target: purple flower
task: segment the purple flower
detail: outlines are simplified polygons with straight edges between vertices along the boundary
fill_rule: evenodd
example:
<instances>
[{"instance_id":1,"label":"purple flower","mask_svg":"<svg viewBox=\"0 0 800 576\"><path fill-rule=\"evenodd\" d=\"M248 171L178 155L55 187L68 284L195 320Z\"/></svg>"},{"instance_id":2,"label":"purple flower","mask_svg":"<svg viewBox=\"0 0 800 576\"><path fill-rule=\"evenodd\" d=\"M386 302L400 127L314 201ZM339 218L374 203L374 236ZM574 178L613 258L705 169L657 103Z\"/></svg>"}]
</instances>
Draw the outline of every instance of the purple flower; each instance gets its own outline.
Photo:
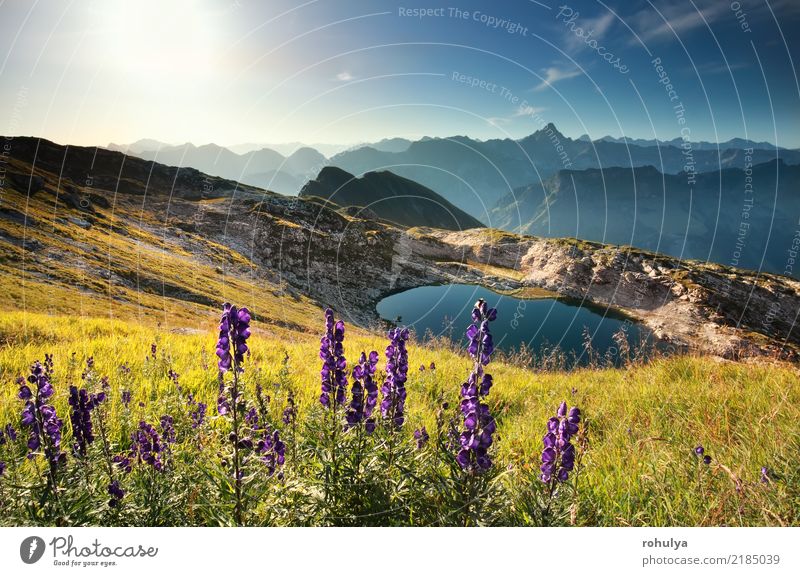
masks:
<instances>
[{"instance_id":1,"label":"purple flower","mask_svg":"<svg viewBox=\"0 0 800 576\"><path fill-rule=\"evenodd\" d=\"M150 355L154 361L157 357L157 347L156 343L152 343L150 349Z\"/></svg>"},{"instance_id":2,"label":"purple flower","mask_svg":"<svg viewBox=\"0 0 800 576\"><path fill-rule=\"evenodd\" d=\"M105 398L105 394L101 392L99 395L89 394L85 388L79 389L74 385L70 387L70 392L68 403L71 408L70 413L70 420L72 427L72 432L74 441L73 450L75 455L86 456L87 450L87 446L93 443L95 438L93 432L91 413Z\"/></svg>"},{"instance_id":3,"label":"purple flower","mask_svg":"<svg viewBox=\"0 0 800 576\"><path fill-rule=\"evenodd\" d=\"M121 488L118 480L113 480L108 486L108 492L111 497L109 501L109 506L114 507L118 507L126 492Z\"/></svg>"},{"instance_id":4,"label":"purple flower","mask_svg":"<svg viewBox=\"0 0 800 576\"><path fill-rule=\"evenodd\" d=\"M139 461L148 464L158 471L163 471L163 464L161 456L165 448L163 444L160 436L154 427L144 421L140 421L138 429L132 433L132 455Z\"/></svg>"},{"instance_id":5,"label":"purple flower","mask_svg":"<svg viewBox=\"0 0 800 576\"><path fill-rule=\"evenodd\" d=\"M5 444L7 440L5 439L7 438L9 442L15 442L17 439L17 432L11 424L7 424L0 432L0 446Z\"/></svg>"},{"instance_id":6,"label":"purple flower","mask_svg":"<svg viewBox=\"0 0 800 576\"><path fill-rule=\"evenodd\" d=\"M176 434L174 426L174 420L172 416L167 415L163 415L160 419L160 423L162 431L162 439L169 444L175 442L176 438Z\"/></svg>"},{"instance_id":7,"label":"purple flower","mask_svg":"<svg viewBox=\"0 0 800 576\"><path fill-rule=\"evenodd\" d=\"M287 397L287 404L282 413L282 420L284 424L289 425L293 424L295 422L297 414L297 410L294 399L294 395L290 390Z\"/></svg>"},{"instance_id":8,"label":"purple flower","mask_svg":"<svg viewBox=\"0 0 800 576\"><path fill-rule=\"evenodd\" d=\"M543 439L544 448L541 456L540 479L545 483L556 481L562 483L567 481L570 472L574 469L576 453L575 448L571 443L572 437L578 433L581 415L579 410L576 406L568 410L566 402L562 402L559 406L555 416L549 419L546 427L547 431Z\"/></svg>"},{"instance_id":9,"label":"purple flower","mask_svg":"<svg viewBox=\"0 0 800 576\"><path fill-rule=\"evenodd\" d=\"M360 422L369 419L377 403L378 393L378 387L374 380L376 370L379 357L377 351L372 351L368 356L362 351L358 364L353 369L352 375L353 379L351 394L351 402L346 415L346 419L349 426L353 426Z\"/></svg>"},{"instance_id":10,"label":"purple flower","mask_svg":"<svg viewBox=\"0 0 800 576\"><path fill-rule=\"evenodd\" d=\"M225 386L223 381L220 377L219 386L219 393L217 401L217 410L220 415L225 415L231 413L231 407L227 396L225 392Z\"/></svg>"},{"instance_id":11,"label":"purple flower","mask_svg":"<svg viewBox=\"0 0 800 576\"><path fill-rule=\"evenodd\" d=\"M229 303L224 303L219 329L219 336L216 353L219 358L218 365L220 372L224 373L233 367L239 372L243 371L242 367L244 356L249 351L246 342L250 335L250 325L251 317L247 308L238 309Z\"/></svg>"},{"instance_id":12,"label":"purple flower","mask_svg":"<svg viewBox=\"0 0 800 576\"><path fill-rule=\"evenodd\" d=\"M326 407L333 407L344 404L346 399L347 377L345 372L347 364L343 349L345 326L343 320L335 321L333 311L329 308L325 310L326 332L320 341L320 350L319 355L323 363L321 371L321 388L320 403ZM331 394L333 394L335 402L331 403Z\"/></svg>"},{"instance_id":13,"label":"purple flower","mask_svg":"<svg viewBox=\"0 0 800 576\"><path fill-rule=\"evenodd\" d=\"M762 466L761 469L761 474L760 481L765 484L769 484L771 481L770 473L768 468L766 466Z\"/></svg>"},{"instance_id":14,"label":"purple flower","mask_svg":"<svg viewBox=\"0 0 800 576\"><path fill-rule=\"evenodd\" d=\"M467 382L462 384L460 408L463 416L464 429L460 434L458 440L459 450L456 460L464 470L480 472L489 469L492 463L487 451L493 443L493 436L496 431L496 423L483 399L488 395L493 383L492 377L484 372L484 366L489 363L493 345L488 323L497 318L495 309L489 308L483 299L478 299L472 312L473 323L468 329L466 334L469 341L468 350L475 362Z\"/></svg>"},{"instance_id":15,"label":"purple flower","mask_svg":"<svg viewBox=\"0 0 800 576\"><path fill-rule=\"evenodd\" d=\"M115 455L111 461L118 466L125 474L129 474L132 470L130 458L124 455ZM131 455L135 457L135 453Z\"/></svg>"},{"instance_id":16,"label":"purple flower","mask_svg":"<svg viewBox=\"0 0 800 576\"><path fill-rule=\"evenodd\" d=\"M701 445L697 445L694 450L695 457L702 457L703 464L709 465L712 460L711 456L705 453L705 448Z\"/></svg>"},{"instance_id":17,"label":"purple flower","mask_svg":"<svg viewBox=\"0 0 800 576\"><path fill-rule=\"evenodd\" d=\"M394 328L388 332L389 344L385 350L386 364L385 368L386 376L382 388L383 398L380 408L383 417L396 427L400 427L404 422L404 407L407 393L405 386L408 370L408 355L406 345L409 335L408 328Z\"/></svg>"},{"instance_id":18,"label":"purple flower","mask_svg":"<svg viewBox=\"0 0 800 576\"><path fill-rule=\"evenodd\" d=\"M190 411L190 417L192 421L192 429L196 429L200 427L203 423L205 419L207 409L207 405L201 402L197 402L194 406L194 409Z\"/></svg>"},{"instance_id":19,"label":"purple flower","mask_svg":"<svg viewBox=\"0 0 800 576\"><path fill-rule=\"evenodd\" d=\"M52 359L47 355L46 366L36 361L31 368L31 373L26 381L35 388L35 393L23 382L20 386L18 397L25 402L21 419L22 425L30 429L29 439L27 444L29 449L28 458L33 458L37 450L44 445L44 453L49 463L53 466L66 463L66 456L61 450L61 434L63 423L57 415L54 407L45 402L53 395L54 391L49 379L52 369Z\"/></svg>"},{"instance_id":20,"label":"purple flower","mask_svg":"<svg viewBox=\"0 0 800 576\"><path fill-rule=\"evenodd\" d=\"M494 321L497 315L496 308L489 308L485 300L481 298L476 303L472 313L473 324L471 324L467 330L466 335L469 341L468 348L468 352L476 361L485 366L489 363L491 354L494 350L493 339L489 329L489 322Z\"/></svg>"},{"instance_id":21,"label":"purple flower","mask_svg":"<svg viewBox=\"0 0 800 576\"><path fill-rule=\"evenodd\" d=\"M123 404L127 409L132 397L131 391L127 390L123 390L121 394L121 399Z\"/></svg>"},{"instance_id":22,"label":"purple flower","mask_svg":"<svg viewBox=\"0 0 800 576\"><path fill-rule=\"evenodd\" d=\"M272 431L266 430L264 435L258 442L256 446L256 451L259 455L261 460L266 466L268 475L273 475L277 467L283 466L285 459L285 444L280 440L280 436L277 430Z\"/></svg>"},{"instance_id":23,"label":"purple flower","mask_svg":"<svg viewBox=\"0 0 800 576\"><path fill-rule=\"evenodd\" d=\"M4 461L0 461L0 476L3 476L5 473L6 468L6 464Z\"/></svg>"},{"instance_id":24,"label":"purple flower","mask_svg":"<svg viewBox=\"0 0 800 576\"><path fill-rule=\"evenodd\" d=\"M419 429L416 429L413 434L417 445L417 449L422 449L427 443L429 439L429 434L424 426Z\"/></svg>"},{"instance_id":25,"label":"purple flower","mask_svg":"<svg viewBox=\"0 0 800 576\"><path fill-rule=\"evenodd\" d=\"M430 363L429 370L434 371L435 371L436 367L435 363L433 361Z\"/></svg>"}]
</instances>

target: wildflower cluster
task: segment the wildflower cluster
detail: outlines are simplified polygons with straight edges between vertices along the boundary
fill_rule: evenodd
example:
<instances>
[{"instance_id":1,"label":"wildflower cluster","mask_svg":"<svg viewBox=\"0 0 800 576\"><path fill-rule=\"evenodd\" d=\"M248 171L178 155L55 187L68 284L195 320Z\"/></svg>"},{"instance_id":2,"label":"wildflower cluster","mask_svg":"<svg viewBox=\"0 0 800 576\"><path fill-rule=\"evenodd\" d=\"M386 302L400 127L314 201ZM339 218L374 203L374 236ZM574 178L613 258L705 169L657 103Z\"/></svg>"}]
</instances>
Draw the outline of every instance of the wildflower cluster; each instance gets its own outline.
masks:
<instances>
[{"instance_id":1,"label":"wildflower cluster","mask_svg":"<svg viewBox=\"0 0 800 576\"><path fill-rule=\"evenodd\" d=\"M344 404L346 399L347 377L345 372L347 364L343 349L345 326L343 320L335 321L333 312L330 308L325 311L326 333L320 340L320 357L323 361L323 366L320 373L321 377L321 389L320 402L323 406L328 407ZM334 395L334 404L331 403L331 395Z\"/></svg>"},{"instance_id":2,"label":"wildflower cluster","mask_svg":"<svg viewBox=\"0 0 800 576\"><path fill-rule=\"evenodd\" d=\"M457 456L457 461L462 469L470 471L481 471L489 469L492 463L487 451L493 443L493 435L496 430L496 423L490 413L489 408L482 400L488 395L493 382L491 375L484 372L484 367L489 363L494 347L488 323L496 319L497 313L494 308L489 308L484 299L478 299L472 312L473 323L469 326L466 335L469 340L468 351L474 362L474 366L467 381L461 387L462 400L460 406L463 417L464 430L460 433L459 442L460 449Z\"/></svg>"},{"instance_id":3,"label":"wildflower cluster","mask_svg":"<svg viewBox=\"0 0 800 576\"><path fill-rule=\"evenodd\" d=\"M408 328L396 328L389 331L388 336L390 341L385 351L386 363L386 377L382 388L383 398L381 405L381 412L384 418L396 427L401 427L405 420L404 410L407 393L405 386L408 370L408 354L406 345L409 335Z\"/></svg>"},{"instance_id":4,"label":"wildflower cluster","mask_svg":"<svg viewBox=\"0 0 800 576\"><path fill-rule=\"evenodd\" d=\"M416 446L418 450L423 448L427 443L429 439L429 435L424 425L420 429L415 429L413 434L416 442Z\"/></svg>"},{"instance_id":5,"label":"wildflower cluster","mask_svg":"<svg viewBox=\"0 0 800 576\"><path fill-rule=\"evenodd\" d=\"M191 426L195 430L201 426L205 420L207 410L207 406L205 403L196 401L193 394L190 392L187 398L187 403L189 406L189 415L192 423Z\"/></svg>"},{"instance_id":6,"label":"wildflower cluster","mask_svg":"<svg viewBox=\"0 0 800 576\"><path fill-rule=\"evenodd\" d=\"M541 472L540 479L545 483L550 483L554 480L561 483L566 482L570 472L574 469L576 452L571 442L572 437L579 432L580 411L576 406L568 410L566 402L562 402L559 406L555 417L551 417L547 423L547 432L543 438L544 448L541 458L542 462L540 468Z\"/></svg>"},{"instance_id":7,"label":"wildflower cluster","mask_svg":"<svg viewBox=\"0 0 800 576\"><path fill-rule=\"evenodd\" d=\"M93 431L91 412L106 399L106 394L103 390L97 394L91 394L84 388L79 389L73 385L70 386L68 403L70 407L70 420L72 427L73 441L73 453L77 456L86 456L88 446L94 442L95 438ZM91 369L91 363L87 363L89 369Z\"/></svg>"},{"instance_id":8,"label":"wildflower cluster","mask_svg":"<svg viewBox=\"0 0 800 576\"><path fill-rule=\"evenodd\" d=\"M371 416L377 404L378 394L378 387L374 379L379 357L377 352L373 351L368 356L362 351L358 364L353 369L352 375L353 381L351 391L351 401L346 416L347 424L352 426L364 421L366 429L370 434L375 428L375 420Z\"/></svg>"},{"instance_id":9,"label":"wildflower cluster","mask_svg":"<svg viewBox=\"0 0 800 576\"><path fill-rule=\"evenodd\" d=\"M219 358L218 364L219 370L223 373L231 369L232 365L239 371L244 360L244 355L249 351L246 342L250 334L250 326L251 317L247 308L238 309L229 303L225 303L219 327L219 336L216 353Z\"/></svg>"},{"instance_id":10,"label":"wildflower cluster","mask_svg":"<svg viewBox=\"0 0 800 576\"><path fill-rule=\"evenodd\" d=\"M33 458L37 450L44 445L44 454L51 466L60 465L66 463L66 454L61 451L61 439L63 422L57 415L55 408L46 402L55 393L50 381L52 360L48 358L44 367L38 360L31 368L31 373L28 377L27 383L35 387L33 391L23 380L20 384L18 398L25 402L21 422L23 426L30 429L29 439L27 445L29 449L29 458Z\"/></svg>"},{"instance_id":11,"label":"wildflower cluster","mask_svg":"<svg viewBox=\"0 0 800 576\"><path fill-rule=\"evenodd\" d=\"M164 467L163 456L166 446L158 432L153 426L144 421L140 421L138 428L132 435L132 456L140 461L152 466L157 471L163 471Z\"/></svg>"}]
</instances>

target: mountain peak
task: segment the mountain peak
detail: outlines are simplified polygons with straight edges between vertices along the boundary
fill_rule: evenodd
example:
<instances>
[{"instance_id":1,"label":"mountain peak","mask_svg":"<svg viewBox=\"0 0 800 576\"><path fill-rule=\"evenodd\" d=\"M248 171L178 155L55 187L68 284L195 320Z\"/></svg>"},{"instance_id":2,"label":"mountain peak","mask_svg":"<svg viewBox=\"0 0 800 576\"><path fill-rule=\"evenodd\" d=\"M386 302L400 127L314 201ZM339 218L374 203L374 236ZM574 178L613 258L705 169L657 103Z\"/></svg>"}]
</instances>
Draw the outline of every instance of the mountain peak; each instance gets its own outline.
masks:
<instances>
[{"instance_id":1,"label":"mountain peak","mask_svg":"<svg viewBox=\"0 0 800 576\"><path fill-rule=\"evenodd\" d=\"M544 127L537 130L530 135L524 138L523 140L540 140L556 138L560 140L564 140L567 139L557 128L554 123L548 122Z\"/></svg>"}]
</instances>

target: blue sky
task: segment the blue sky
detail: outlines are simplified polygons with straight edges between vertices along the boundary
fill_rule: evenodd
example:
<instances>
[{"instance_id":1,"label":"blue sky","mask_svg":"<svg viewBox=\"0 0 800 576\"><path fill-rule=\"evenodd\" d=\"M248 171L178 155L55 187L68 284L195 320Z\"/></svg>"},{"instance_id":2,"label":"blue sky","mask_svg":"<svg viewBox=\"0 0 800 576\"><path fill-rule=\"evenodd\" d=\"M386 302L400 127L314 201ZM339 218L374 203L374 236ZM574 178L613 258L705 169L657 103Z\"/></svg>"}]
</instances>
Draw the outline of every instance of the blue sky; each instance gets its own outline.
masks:
<instances>
[{"instance_id":1,"label":"blue sky","mask_svg":"<svg viewBox=\"0 0 800 576\"><path fill-rule=\"evenodd\" d=\"M75 0L71 2L6 0L0 6L0 134L43 136L60 142L89 145L131 141L146 137L177 143L308 142L354 143L394 136L414 137L464 134L481 139L525 136L551 120L563 133L671 139L683 133L693 140L726 140L736 135L800 148L800 88L796 66L800 65L800 3L790 0L728 2L691 0L611 1L395 2L368 0L251 1ZM679 125L674 106L683 103L685 123Z\"/></svg>"}]
</instances>

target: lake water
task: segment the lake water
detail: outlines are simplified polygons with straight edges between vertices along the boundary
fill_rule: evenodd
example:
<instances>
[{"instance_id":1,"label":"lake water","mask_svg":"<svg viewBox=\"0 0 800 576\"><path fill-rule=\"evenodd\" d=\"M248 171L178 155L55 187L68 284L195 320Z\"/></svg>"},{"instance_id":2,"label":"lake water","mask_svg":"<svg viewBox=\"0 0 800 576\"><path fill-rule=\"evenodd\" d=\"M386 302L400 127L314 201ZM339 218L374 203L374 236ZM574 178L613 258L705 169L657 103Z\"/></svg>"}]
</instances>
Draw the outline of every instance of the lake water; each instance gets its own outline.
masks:
<instances>
[{"instance_id":1,"label":"lake water","mask_svg":"<svg viewBox=\"0 0 800 576\"><path fill-rule=\"evenodd\" d=\"M610 310L561 299L525 299L499 294L478 285L446 285L420 287L386 297L377 304L377 311L382 318L399 323L415 330L419 338L425 339L426 335L446 336L461 343L467 342L464 333L471 322L471 312L477 299L484 298L491 307L498 308L498 317L491 325L496 348L506 351L517 349L523 344L538 356L556 345L573 359L568 363L585 363L588 359L584 351L584 328L588 329L594 350L603 355L608 351L616 355L617 345L612 337L623 326L631 348L645 342L653 346L653 339L648 329Z\"/></svg>"}]
</instances>

